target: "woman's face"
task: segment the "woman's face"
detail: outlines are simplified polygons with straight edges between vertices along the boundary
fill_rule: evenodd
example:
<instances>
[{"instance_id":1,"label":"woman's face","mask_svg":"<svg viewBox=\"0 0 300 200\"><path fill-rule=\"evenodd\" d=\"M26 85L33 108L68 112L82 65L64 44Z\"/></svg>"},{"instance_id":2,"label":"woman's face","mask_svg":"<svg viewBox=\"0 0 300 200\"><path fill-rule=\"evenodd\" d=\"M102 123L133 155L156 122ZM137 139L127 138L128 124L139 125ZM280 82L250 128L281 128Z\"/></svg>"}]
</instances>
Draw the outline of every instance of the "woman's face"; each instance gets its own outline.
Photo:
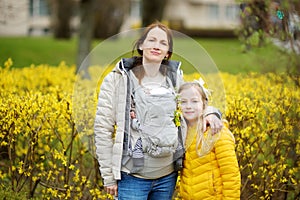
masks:
<instances>
[{"instance_id":1,"label":"woman's face","mask_svg":"<svg viewBox=\"0 0 300 200\"><path fill-rule=\"evenodd\" d=\"M194 87L189 87L191 88L184 89L180 92L181 102L182 113L184 117L188 122L190 124L195 124L199 120L199 116L203 113L203 103L202 98L198 90Z\"/></svg>"},{"instance_id":2,"label":"woman's face","mask_svg":"<svg viewBox=\"0 0 300 200\"><path fill-rule=\"evenodd\" d=\"M147 36L142 44L141 44L139 48L144 51L143 52L143 59L145 62L152 63L161 63L161 62L168 53L169 47L168 39L167 34L166 32L158 27L155 27L148 32Z\"/></svg>"}]
</instances>

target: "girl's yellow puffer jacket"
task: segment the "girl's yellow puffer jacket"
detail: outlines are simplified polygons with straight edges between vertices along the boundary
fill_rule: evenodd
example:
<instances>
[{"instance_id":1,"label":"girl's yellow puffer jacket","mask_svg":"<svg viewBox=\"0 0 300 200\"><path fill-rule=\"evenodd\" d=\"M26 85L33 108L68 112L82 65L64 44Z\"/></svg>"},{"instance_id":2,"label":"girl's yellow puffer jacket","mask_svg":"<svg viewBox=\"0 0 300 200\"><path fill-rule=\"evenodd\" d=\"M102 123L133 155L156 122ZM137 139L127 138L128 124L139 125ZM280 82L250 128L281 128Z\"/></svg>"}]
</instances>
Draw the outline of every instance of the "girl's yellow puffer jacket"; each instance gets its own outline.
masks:
<instances>
[{"instance_id":1,"label":"girl's yellow puffer jacket","mask_svg":"<svg viewBox=\"0 0 300 200\"><path fill-rule=\"evenodd\" d=\"M184 167L180 179L180 193L183 200L196 200L233 199L240 199L240 192L241 180L239 168L235 152L235 142L232 134L227 127L224 126L220 133L219 139L218 139L210 153L206 154L205 156L199 157L196 151L196 134L193 134L193 142L188 148L185 155ZM189 131L188 136L191 135Z\"/></svg>"}]
</instances>

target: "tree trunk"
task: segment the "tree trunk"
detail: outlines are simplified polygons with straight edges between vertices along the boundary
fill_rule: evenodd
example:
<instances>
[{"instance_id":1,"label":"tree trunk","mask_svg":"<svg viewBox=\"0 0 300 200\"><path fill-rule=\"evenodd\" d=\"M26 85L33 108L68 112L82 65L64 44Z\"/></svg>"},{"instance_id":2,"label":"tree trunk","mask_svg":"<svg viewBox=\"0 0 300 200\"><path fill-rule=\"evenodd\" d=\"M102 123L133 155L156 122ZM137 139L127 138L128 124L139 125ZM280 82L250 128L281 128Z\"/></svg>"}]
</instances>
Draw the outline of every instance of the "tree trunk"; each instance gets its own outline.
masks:
<instances>
[{"instance_id":1,"label":"tree trunk","mask_svg":"<svg viewBox=\"0 0 300 200\"><path fill-rule=\"evenodd\" d=\"M129 0L96 0L97 4L95 8L96 10L95 18L95 22L94 37L97 38L106 38L114 35L119 33L125 17L127 13L128 15L130 2Z\"/></svg>"},{"instance_id":2,"label":"tree trunk","mask_svg":"<svg viewBox=\"0 0 300 200\"><path fill-rule=\"evenodd\" d=\"M143 0L142 3L142 26L145 27L154 22L157 20L157 21L161 21L163 16L164 10L167 0Z\"/></svg>"},{"instance_id":3,"label":"tree trunk","mask_svg":"<svg viewBox=\"0 0 300 200\"><path fill-rule=\"evenodd\" d=\"M77 68L76 72L78 72L82 70L84 72L83 77L86 78L90 78L89 74L87 69L88 69L90 63L89 60L85 60L85 62L83 62L89 53L91 49L92 38L93 34L94 24L94 17L95 11L94 7L95 3L95 0L81 0L79 4L80 12L80 24L78 32L78 47L77 64Z\"/></svg>"},{"instance_id":4,"label":"tree trunk","mask_svg":"<svg viewBox=\"0 0 300 200\"><path fill-rule=\"evenodd\" d=\"M70 23L74 6L74 1L72 0L62 0L64 1L58 0L49 0L51 9L51 13L52 17L51 24L53 31L54 37L60 39L69 39L71 36L71 25Z\"/></svg>"}]
</instances>

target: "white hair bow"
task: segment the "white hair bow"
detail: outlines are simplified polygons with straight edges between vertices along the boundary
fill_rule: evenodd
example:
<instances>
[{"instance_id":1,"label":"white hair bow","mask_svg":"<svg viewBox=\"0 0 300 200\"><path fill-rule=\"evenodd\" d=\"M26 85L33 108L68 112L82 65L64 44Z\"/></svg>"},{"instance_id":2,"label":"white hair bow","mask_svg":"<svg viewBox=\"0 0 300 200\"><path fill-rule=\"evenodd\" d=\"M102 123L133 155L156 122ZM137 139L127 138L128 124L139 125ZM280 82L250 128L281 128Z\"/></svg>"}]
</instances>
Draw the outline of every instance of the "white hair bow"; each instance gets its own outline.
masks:
<instances>
[{"instance_id":1,"label":"white hair bow","mask_svg":"<svg viewBox=\"0 0 300 200\"><path fill-rule=\"evenodd\" d=\"M195 80L196 83L199 84L199 85L202 89L205 95L207 100L209 100L209 98L211 95L212 90L210 90L204 87L205 82L200 76L199 80Z\"/></svg>"}]
</instances>

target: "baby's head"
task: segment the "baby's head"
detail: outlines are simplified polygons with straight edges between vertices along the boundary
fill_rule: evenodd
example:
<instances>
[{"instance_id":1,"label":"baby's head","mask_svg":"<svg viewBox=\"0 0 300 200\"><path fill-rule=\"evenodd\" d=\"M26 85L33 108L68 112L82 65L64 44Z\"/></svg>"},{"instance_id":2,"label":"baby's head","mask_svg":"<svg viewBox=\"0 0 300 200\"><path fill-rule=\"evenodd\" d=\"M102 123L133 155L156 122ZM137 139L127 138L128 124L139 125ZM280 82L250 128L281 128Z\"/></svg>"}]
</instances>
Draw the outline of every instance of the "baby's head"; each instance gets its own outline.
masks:
<instances>
[{"instance_id":1,"label":"baby's head","mask_svg":"<svg viewBox=\"0 0 300 200\"><path fill-rule=\"evenodd\" d=\"M179 89L179 93L181 102L181 107L183 116L187 121L190 125L191 124L197 123L200 118L203 117L204 110L205 110L208 104L208 90L204 88L202 83L197 81L193 82L187 82L181 85Z\"/></svg>"}]
</instances>

